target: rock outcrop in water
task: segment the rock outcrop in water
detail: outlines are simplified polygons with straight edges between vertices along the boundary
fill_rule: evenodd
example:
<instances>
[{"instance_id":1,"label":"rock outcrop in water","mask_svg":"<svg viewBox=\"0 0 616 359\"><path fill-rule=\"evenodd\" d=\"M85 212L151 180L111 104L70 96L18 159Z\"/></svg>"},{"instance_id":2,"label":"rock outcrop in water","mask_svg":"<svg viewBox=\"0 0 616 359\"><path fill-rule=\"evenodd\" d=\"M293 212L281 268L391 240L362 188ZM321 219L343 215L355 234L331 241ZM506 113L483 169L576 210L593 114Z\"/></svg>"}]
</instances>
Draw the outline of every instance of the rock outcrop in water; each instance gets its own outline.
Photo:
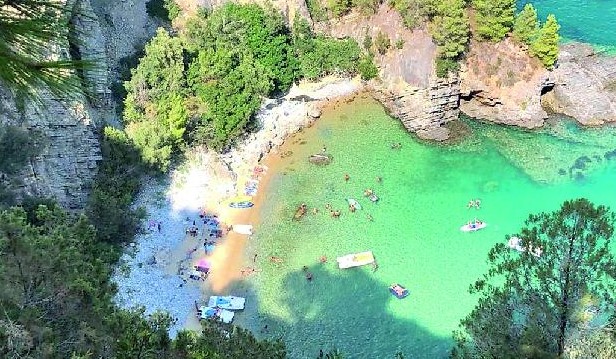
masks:
<instances>
[{"instance_id":1,"label":"rock outcrop in water","mask_svg":"<svg viewBox=\"0 0 616 359\"><path fill-rule=\"evenodd\" d=\"M585 125L599 125L609 122L616 122L616 58L599 55L588 45L577 43L562 45L557 67L550 75L554 85L553 90L545 94L542 99L544 106L553 112L560 113L573 117L579 122Z\"/></svg>"},{"instance_id":2,"label":"rock outcrop in water","mask_svg":"<svg viewBox=\"0 0 616 359\"><path fill-rule=\"evenodd\" d=\"M494 122L528 128L534 128L542 126L548 115L541 105L541 98L542 90L550 87L549 73L537 59L529 57L524 49L509 39L496 43L472 41L460 74L461 80L461 98L460 105L462 112L472 117L486 119Z\"/></svg>"}]
</instances>

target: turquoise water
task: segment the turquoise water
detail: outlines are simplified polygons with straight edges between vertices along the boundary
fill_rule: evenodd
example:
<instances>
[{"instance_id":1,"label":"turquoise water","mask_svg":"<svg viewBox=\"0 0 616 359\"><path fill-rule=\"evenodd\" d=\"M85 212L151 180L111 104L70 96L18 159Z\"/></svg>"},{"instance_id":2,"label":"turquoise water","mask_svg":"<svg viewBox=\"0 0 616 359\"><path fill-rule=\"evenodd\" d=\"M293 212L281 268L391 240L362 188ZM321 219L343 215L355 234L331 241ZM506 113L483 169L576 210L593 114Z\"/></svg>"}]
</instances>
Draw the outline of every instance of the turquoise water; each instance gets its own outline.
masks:
<instances>
[{"instance_id":1,"label":"turquoise water","mask_svg":"<svg viewBox=\"0 0 616 359\"><path fill-rule=\"evenodd\" d=\"M541 132L528 132L469 121L470 134L461 144L442 147L420 143L411 137L372 100L362 99L327 113L312 127L294 137L283 149L287 156L280 160L267 190L268 197L260 209L264 220L257 229L253 250L260 254L256 264L262 270L255 288L259 315L249 326L262 335L285 340L292 358L313 358L321 348L338 348L350 358L390 358L399 350L412 358L445 358L451 346L451 332L475 304L476 298L467 293L468 286L486 270L486 254L491 246L518 230L529 213L556 209L564 200L581 197L616 208L616 156L606 160L616 148L616 131L612 129L582 131L570 122L559 122ZM335 257L372 249L379 265L375 272L370 266L345 270L337 269ZM320 151L324 144L335 159L330 166L318 167L307 163L307 155ZM488 228L474 233L463 233L458 228L475 217L487 222ZM394 298L386 288L395 281L410 289L410 296L402 300ZM292 220L296 207L303 202L320 210L317 215L310 213L298 222ZM347 210L346 197L355 197L364 208L353 213ZM362 196L365 188L372 188L381 199L376 205ZM340 219L333 219L325 209L327 203L342 211ZM481 210L467 209L466 203L475 197L482 200ZM306 281L303 265L315 276L312 282ZM270 256L280 257L283 262L278 264L269 261ZM402 143L401 150L390 149L390 143ZM319 263L320 256L327 256L328 263ZM344 179L346 172L351 177L347 183Z\"/></svg>"},{"instance_id":2,"label":"turquoise water","mask_svg":"<svg viewBox=\"0 0 616 359\"><path fill-rule=\"evenodd\" d=\"M544 21L548 14L553 13L557 18L561 26L560 34L567 40L573 40L590 43L612 54L616 54L616 31L614 28L616 17L616 0L522 0L517 2L520 8L527 3L531 3L537 8L540 19Z\"/></svg>"}]
</instances>

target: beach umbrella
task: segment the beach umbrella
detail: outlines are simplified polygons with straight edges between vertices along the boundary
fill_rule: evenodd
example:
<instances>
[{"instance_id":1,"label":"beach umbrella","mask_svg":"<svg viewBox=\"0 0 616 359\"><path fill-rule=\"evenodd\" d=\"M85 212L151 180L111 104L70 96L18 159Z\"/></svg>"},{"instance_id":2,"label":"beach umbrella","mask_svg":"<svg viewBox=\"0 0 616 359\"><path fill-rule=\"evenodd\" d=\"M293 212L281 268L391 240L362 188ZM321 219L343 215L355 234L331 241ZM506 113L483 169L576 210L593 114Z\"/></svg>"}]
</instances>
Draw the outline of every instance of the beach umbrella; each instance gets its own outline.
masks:
<instances>
[{"instance_id":1,"label":"beach umbrella","mask_svg":"<svg viewBox=\"0 0 616 359\"><path fill-rule=\"evenodd\" d=\"M197 263L196 266L197 271L208 272L211 267L211 265L210 261L205 258L200 258Z\"/></svg>"}]
</instances>

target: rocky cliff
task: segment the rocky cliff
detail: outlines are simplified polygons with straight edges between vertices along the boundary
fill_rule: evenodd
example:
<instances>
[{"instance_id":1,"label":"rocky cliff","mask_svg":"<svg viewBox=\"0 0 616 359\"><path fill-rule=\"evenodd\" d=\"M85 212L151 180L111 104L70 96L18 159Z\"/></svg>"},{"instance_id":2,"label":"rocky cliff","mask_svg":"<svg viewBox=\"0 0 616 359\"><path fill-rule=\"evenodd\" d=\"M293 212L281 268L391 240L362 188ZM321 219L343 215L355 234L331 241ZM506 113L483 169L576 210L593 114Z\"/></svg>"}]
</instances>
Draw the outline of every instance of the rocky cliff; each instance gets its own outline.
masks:
<instances>
[{"instance_id":1,"label":"rocky cliff","mask_svg":"<svg viewBox=\"0 0 616 359\"><path fill-rule=\"evenodd\" d=\"M147 16L145 9L146 0L126 0L114 2L98 0L69 0L65 4L74 13L70 20L71 31L80 40L70 45L68 39L56 49L52 47L54 56L67 58L71 55L80 59L96 61L97 66L86 70L81 74L83 86L89 96L73 100L59 99L46 92L42 93L40 104L24 103L23 110L19 110L11 94L5 89L0 89L0 125L14 125L36 134L41 147L40 153L30 160L28 165L12 177L2 176L4 186L14 190L18 196L28 195L54 197L63 207L74 209L82 208L86 201L101 157L97 130L106 123L119 124L110 88L110 84L118 77L118 69L121 59L134 53L152 36L158 24Z\"/></svg>"},{"instance_id":2,"label":"rocky cliff","mask_svg":"<svg viewBox=\"0 0 616 359\"><path fill-rule=\"evenodd\" d=\"M333 20L327 23L314 25L317 30L339 38L352 37L361 45L366 36L376 38L379 33L385 34L392 46L383 54L376 53L375 61L380 69L379 80L371 83L375 97L381 101L392 115L400 119L407 130L416 133L420 138L439 140L448 139L448 131L443 125L459 117L459 80L456 75L446 79L440 79L436 77L434 66L436 47L426 29L422 28L411 31L405 27L398 12L383 3L375 15L368 17L355 13L346 16L339 20ZM392 45L401 42L401 48Z\"/></svg>"},{"instance_id":3,"label":"rocky cliff","mask_svg":"<svg viewBox=\"0 0 616 359\"><path fill-rule=\"evenodd\" d=\"M524 49L509 39L497 43L472 41L467 54L460 73L461 81L461 101L460 105L462 112L472 117L485 119L499 123L530 128L542 126L547 115L541 105L541 93L552 85L548 73L537 59L531 58Z\"/></svg>"},{"instance_id":4,"label":"rocky cliff","mask_svg":"<svg viewBox=\"0 0 616 359\"><path fill-rule=\"evenodd\" d=\"M609 122L616 122L616 58L598 55L589 45L574 43L562 46L557 66L550 75L554 85L553 90L545 94L542 99L543 104L549 111L564 114L572 117L584 125L599 125Z\"/></svg>"}]
</instances>

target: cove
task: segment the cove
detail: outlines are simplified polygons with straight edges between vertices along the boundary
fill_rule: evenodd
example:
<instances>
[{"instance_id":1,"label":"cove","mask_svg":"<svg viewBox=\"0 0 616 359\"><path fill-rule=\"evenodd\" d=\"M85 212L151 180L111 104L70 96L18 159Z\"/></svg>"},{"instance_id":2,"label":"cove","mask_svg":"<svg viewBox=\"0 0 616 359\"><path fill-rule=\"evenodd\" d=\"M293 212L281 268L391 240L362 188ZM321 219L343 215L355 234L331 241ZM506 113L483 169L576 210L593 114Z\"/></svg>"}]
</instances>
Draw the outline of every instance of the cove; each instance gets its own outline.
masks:
<instances>
[{"instance_id":1,"label":"cove","mask_svg":"<svg viewBox=\"0 0 616 359\"><path fill-rule=\"evenodd\" d=\"M413 358L446 358L452 344L451 333L476 304L476 298L467 293L468 286L486 270L486 256L490 247L519 230L527 214L557 209L564 200L585 197L597 204L605 204L616 210L616 130L610 128L582 130L571 121L558 119L541 131L528 131L465 120L468 134L459 144L443 146L422 143L413 138L372 99L364 97L325 112L314 125L290 138L270 165L271 177L266 191L267 197L260 209L261 221L248 253L259 253L256 263L262 274L255 277L254 294L258 315L244 324L258 335L284 339L291 358L317 357L319 349L339 348L348 358L391 358L398 350ZM380 267L375 272L370 266L344 270L337 269L336 256L372 250ZM324 145L334 160L329 166L316 166L307 162L309 154L320 152ZM487 223L487 229L472 233L461 232L459 227L476 217ZM410 295L401 301L387 292L390 283L400 283L409 289ZM296 208L304 201L310 210L300 221L291 220ZM346 201L348 197L356 198L364 209L351 213ZM375 205L362 195L369 187L381 198ZM325 207L328 203L343 213L338 219L331 218ZM468 200L478 198L483 202L480 209L467 209ZM303 266L307 266L314 279L306 281ZM269 261L271 255L280 258L280 264ZM401 143L401 149L391 149L391 143ZM321 255L328 258L327 264L319 262Z\"/></svg>"}]
</instances>

